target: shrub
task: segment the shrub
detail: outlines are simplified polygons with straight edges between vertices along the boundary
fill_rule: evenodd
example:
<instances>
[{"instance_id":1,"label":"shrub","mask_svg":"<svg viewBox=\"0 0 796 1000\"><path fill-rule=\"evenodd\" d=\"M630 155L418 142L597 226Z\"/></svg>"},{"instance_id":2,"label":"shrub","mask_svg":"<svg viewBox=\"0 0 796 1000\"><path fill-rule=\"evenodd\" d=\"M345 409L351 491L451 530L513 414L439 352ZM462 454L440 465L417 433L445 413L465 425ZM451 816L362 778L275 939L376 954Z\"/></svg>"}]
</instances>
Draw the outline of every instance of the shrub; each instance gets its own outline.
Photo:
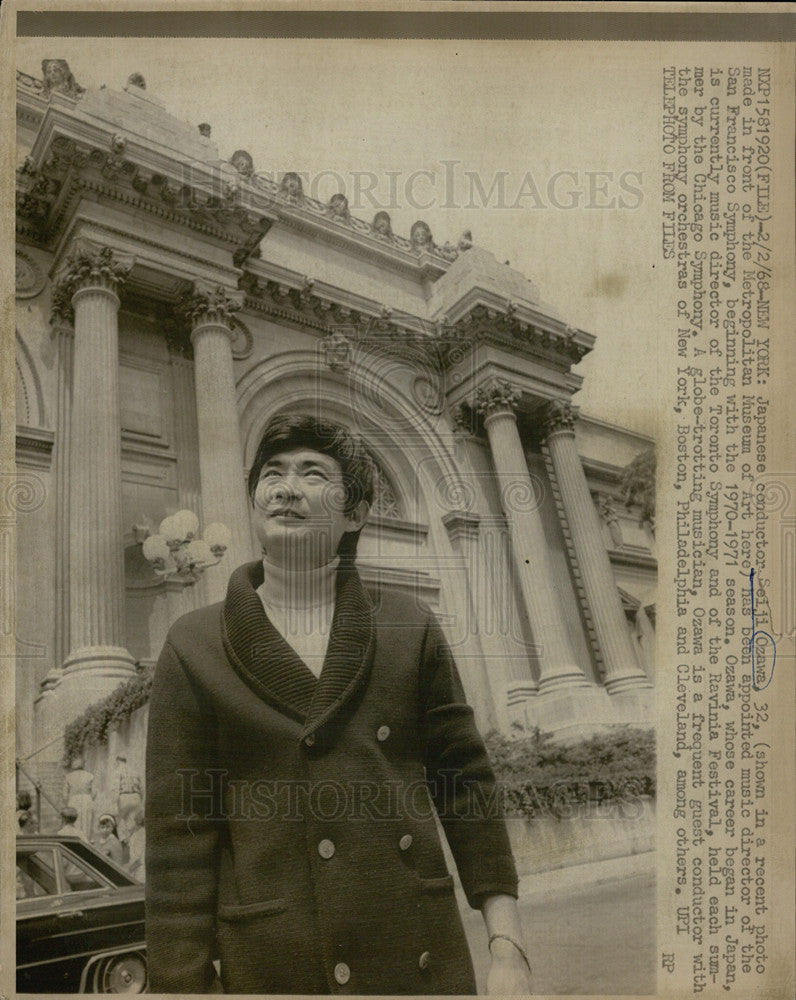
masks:
<instances>
[{"instance_id":1,"label":"shrub","mask_svg":"<svg viewBox=\"0 0 796 1000\"><path fill-rule=\"evenodd\" d=\"M636 456L623 471L621 483L625 505L629 507L634 504L639 506L640 524L649 523L654 529L656 512L656 458L654 448L650 448Z\"/></svg>"},{"instance_id":2,"label":"shrub","mask_svg":"<svg viewBox=\"0 0 796 1000\"><path fill-rule=\"evenodd\" d=\"M576 806L612 803L621 815L631 815L640 797L655 797L655 738L653 730L618 725L607 731L573 742L564 742L550 734L536 729L526 736L507 737L495 732L487 734L485 742L502 795L505 815L532 819L541 815L551 815L560 819L574 815Z\"/></svg>"},{"instance_id":3,"label":"shrub","mask_svg":"<svg viewBox=\"0 0 796 1000\"><path fill-rule=\"evenodd\" d=\"M63 765L69 767L76 756L82 755L88 747L107 744L109 734L129 718L132 713L148 702L152 685L153 669L149 666L135 677L119 686L104 699L91 705L76 719L65 728Z\"/></svg>"}]
</instances>

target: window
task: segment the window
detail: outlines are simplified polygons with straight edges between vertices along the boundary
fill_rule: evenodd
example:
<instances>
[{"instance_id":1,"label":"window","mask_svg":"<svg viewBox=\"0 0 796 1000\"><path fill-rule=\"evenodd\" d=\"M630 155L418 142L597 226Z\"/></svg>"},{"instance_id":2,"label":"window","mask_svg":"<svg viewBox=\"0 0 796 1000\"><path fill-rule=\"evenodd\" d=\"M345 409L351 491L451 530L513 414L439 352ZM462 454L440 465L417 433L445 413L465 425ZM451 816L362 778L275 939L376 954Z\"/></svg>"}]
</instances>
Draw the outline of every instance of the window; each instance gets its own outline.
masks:
<instances>
[{"instance_id":1,"label":"window","mask_svg":"<svg viewBox=\"0 0 796 1000\"><path fill-rule=\"evenodd\" d=\"M58 894L58 884L54 851L50 849L18 854L17 859L16 886L16 899L24 899Z\"/></svg>"},{"instance_id":2,"label":"window","mask_svg":"<svg viewBox=\"0 0 796 1000\"><path fill-rule=\"evenodd\" d=\"M375 467L374 488L374 496L371 513L388 519L400 519L401 513L398 500L392 487L378 463L373 459Z\"/></svg>"},{"instance_id":3,"label":"window","mask_svg":"<svg viewBox=\"0 0 796 1000\"><path fill-rule=\"evenodd\" d=\"M105 888L106 884L87 868L70 854L64 851L62 855L62 871L64 878L65 889L72 892L93 890Z\"/></svg>"}]
</instances>

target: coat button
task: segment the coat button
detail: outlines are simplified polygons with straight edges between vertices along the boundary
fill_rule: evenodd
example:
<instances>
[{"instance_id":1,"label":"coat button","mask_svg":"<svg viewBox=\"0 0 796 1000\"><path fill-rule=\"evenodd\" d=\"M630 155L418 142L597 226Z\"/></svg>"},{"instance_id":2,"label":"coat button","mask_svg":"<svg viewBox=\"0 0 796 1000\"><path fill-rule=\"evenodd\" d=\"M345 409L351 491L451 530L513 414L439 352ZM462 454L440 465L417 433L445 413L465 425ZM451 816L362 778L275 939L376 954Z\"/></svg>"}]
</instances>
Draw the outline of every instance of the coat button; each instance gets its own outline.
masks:
<instances>
[{"instance_id":1,"label":"coat button","mask_svg":"<svg viewBox=\"0 0 796 1000\"><path fill-rule=\"evenodd\" d=\"M321 857L325 859L331 858L335 852L335 845L330 839L322 839L318 845L318 851Z\"/></svg>"},{"instance_id":2,"label":"coat button","mask_svg":"<svg viewBox=\"0 0 796 1000\"><path fill-rule=\"evenodd\" d=\"M347 964L341 962L336 965L334 971L334 976L337 983L341 985L345 985L349 981L351 973Z\"/></svg>"},{"instance_id":3,"label":"coat button","mask_svg":"<svg viewBox=\"0 0 796 1000\"><path fill-rule=\"evenodd\" d=\"M424 970L430 965L431 956L428 951L424 951L420 956L418 961L419 969Z\"/></svg>"},{"instance_id":4,"label":"coat button","mask_svg":"<svg viewBox=\"0 0 796 1000\"><path fill-rule=\"evenodd\" d=\"M412 845L413 841L413 837L409 834L405 834L400 838L399 845L401 851L407 851Z\"/></svg>"},{"instance_id":5,"label":"coat button","mask_svg":"<svg viewBox=\"0 0 796 1000\"><path fill-rule=\"evenodd\" d=\"M383 725L378 728L376 735L378 741L383 742L387 740L390 734L390 729L388 725Z\"/></svg>"},{"instance_id":6,"label":"coat button","mask_svg":"<svg viewBox=\"0 0 796 1000\"><path fill-rule=\"evenodd\" d=\"M315 744L315 735L311 733L306 737L304 741L306 746L311 747Z\"/></svg>"}]
</instances>

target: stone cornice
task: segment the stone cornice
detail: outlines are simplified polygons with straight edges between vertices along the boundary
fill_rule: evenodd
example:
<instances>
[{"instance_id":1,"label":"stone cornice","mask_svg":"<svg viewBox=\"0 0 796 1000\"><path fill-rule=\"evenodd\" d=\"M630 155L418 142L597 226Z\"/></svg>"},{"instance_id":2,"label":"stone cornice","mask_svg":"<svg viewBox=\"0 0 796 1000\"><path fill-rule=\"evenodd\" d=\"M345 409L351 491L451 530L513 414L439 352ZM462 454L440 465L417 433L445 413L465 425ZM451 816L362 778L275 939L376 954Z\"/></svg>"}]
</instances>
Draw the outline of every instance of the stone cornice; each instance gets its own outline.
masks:
<instances>
[{"instance_id":1,"label":"stone cornice","mask_svg":"<svg viewBox=\"0 0 796 1000\"><path fill-rule=\"evenodd\" d=\"M442 520L452 542L456 543L463 540L472 540L478 537L480 521L480 516L476 513L469 511L453 510L443 515Z\"/></svg>"},{"instance_id":2,"label":"stone cornice","mask_svg":"<svg viewBox=\"0 0 796 1000\"><path fill-rule=\"evenodd\" d=\"M432 280L445 272L461 251L451 245L418 247L397 234L377 232L371 224L348 214L338 215L326 204L307 196L289 197L277 183L260 174L240 175L230 163L218 160L197 160L194 155L180 156L164 146L134 133L116 132L118 126L103 122L95 111L92 115L73 112L74 101L61 102L57 94L51 103L38 95L39 82L30 78L19 92L32 97L31 115L39 117L40 126L24 176L18 176L18 207L27 236L37 232L40 243L48 243L64 223L64 213L54 211L54 204L68 174L77 175L80 187L233 243L236 267L258 254L259 242L274 222L311 233L312 237L365 257L387 258L391 265Z\"/></svg>"},{"instance_id":3,"label":"stone cornice","mask_svg":"<svg viewBox=\"0 0 796 1000\"><path fill-rule=\"evenodd\" d=\"M534 314L526 307L515 306L505 299L500 306L488 306L479 302L452 323L448 317L440 326L450 339L462 342L482 342L493 343L514 353L537 355L553 359L568 366L579 363L592 348L595 338L591 335L567 326L552 318L541 313Z\"/></svg>"},{"instance_id":4,"label":"stone cornice","mask_svg":"<svg viewBox=\"0 0 796 1000\"><path fill-rule=\"evenodd\" d=\"M54 431L18 425L16 429L16 459L19 466L50 469L54 439Z\"/></svg>"},{"instance_id":5,"label":"stone cornice","mask_svg":"<svg viewBox=\"0 0 796 1000\"><path fill-rule=\"evenodd\" d=\"M582 358L583 345L574 344L575 333L561 336L534 326L526 327L522 337L512 330L513 317L509 309L505 315L492 310L482 313L479 306L463 320L456 323L435 322L385 305L268 262L258 261L241 276L239 285L245 292L247 309L327 334L341 333L352 342L379 340L391 344L392 351L411 343L433 353L448 367L461 358L462 349L483 342L496 343L514 353L541 355L567 368Z\"/></svg>"},{"instance_id":6,"label":"stone cornice","mask_svg":"<svg viewBox=\"0 0 796 1000\"><path fill-rule=\"evenodd\" d=\"M247 309L283 320L337 339L344 338L351 343L363 344L381 343L395 353L439 353L441 345L436 339L434 328L415 315L392 309L380 303L281 268L264 266L258 263L258 274L247 270L238 283L246 294L245 305Z\"/></svg>"},{"instance_id":7,"label":"stone cornice","mask_svg":"<svg viewBox=\"0 0 796 1000\"><path fill-rule=\"evenodd\" d=\"M612 565L630 567L647 570L657 571L658 565L657 559L650 553L639 549L631 550L627 547L620 549L609 549L608 552L609 559Z\"/></svg>"},{"instance_id":8,"label":"stone cornice","mask_svg":"<svg viewBox=\"0 0 796 1000\"><path fill-rule=\"evenodd\" d=\"M423 543L428 535L428 526L422 523L399 518L386 517L371 513L368 518L365 528L365 533L375 532L385 536L390 536L404 540L410 539L416 542Z\"/></svg>"},{"instance_id":9,"label":"stone cornice","mask_svg":"<svg viewBox=\"0 0 796 1000\"><path fill-rule=\"evenodd\" d=\"M622 467L609 464L595 459L585 458L581 455L581 462L588 479L615 486L617 486L621 483L622 471Z\"/></svg>"},{"instance_id":10,"label":"stone cornice","mask_svg":"<svg viewBox=\"0 0 796 1000\"><path fill-rule=\"evenodd\" d=\"M121 253L135 258L136 263L125 288L125 294L139 293L149 298L174 303L200 278L212 285L232 286L239 279L239 271L230 266L224 266L197 253L189 253L184 240L171 241L147 239L134 230L118 228L92 217L82 216L74 219L55 248L56 261L61 259L75 239L85 239L100 244L114 246ZM148 273L146 278L139 273L139 266L145 267Z\"/></svg>"},{"instance_id":11,"label":"stone cornice","mask_svg":"<svg viewBox=\"0 0 796 1000\"><path fill-rule=\"evenodd\" d=\"M259 243L277 217L247 203L241 188L222 180L212 164L190 164L191 170L186 172L186 165L147 150L140 140L61 116L54 120L48 108L29 158L17 172L17 201L18 229L46 246L63 230L78 192L94 193L190 228L233 246L236 267L257 254ZM186 175L196 182L185 184Z\"/></svg>"}]
</instances>

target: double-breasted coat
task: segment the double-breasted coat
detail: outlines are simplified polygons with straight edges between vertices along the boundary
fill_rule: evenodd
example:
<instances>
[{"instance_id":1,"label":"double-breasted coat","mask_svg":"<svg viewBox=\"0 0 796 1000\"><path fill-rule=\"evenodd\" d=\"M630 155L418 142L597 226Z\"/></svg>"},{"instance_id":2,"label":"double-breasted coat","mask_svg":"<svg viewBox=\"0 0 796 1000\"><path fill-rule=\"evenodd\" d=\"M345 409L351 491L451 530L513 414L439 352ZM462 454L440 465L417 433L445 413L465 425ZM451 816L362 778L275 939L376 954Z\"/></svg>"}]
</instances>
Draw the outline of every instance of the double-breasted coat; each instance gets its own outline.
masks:
<instances>
[{"instance_id":1,"label":"double-breasted coat","mask_svg":"<svg viewBox=\"0 0 796 1000\"><path fill-rule=\"evenodd\" d=\"M330 639L320 678L316 678L267 618L256 589L262 581L262 564L250 563L233 572L225 601L186 615L172 627L157 666L150 703L147 756L147 950L153 992L200 993L213 989L213 960L219 958L224 990L237 993L406 994L475 993L472 965L433 813L441 820L469 903L476 907L487 893L516 893L516 875L492 773L448 647L433 615L409 596L387 589L367 595L353 566L339 569Z\"/></svg>"}]
</instances>

